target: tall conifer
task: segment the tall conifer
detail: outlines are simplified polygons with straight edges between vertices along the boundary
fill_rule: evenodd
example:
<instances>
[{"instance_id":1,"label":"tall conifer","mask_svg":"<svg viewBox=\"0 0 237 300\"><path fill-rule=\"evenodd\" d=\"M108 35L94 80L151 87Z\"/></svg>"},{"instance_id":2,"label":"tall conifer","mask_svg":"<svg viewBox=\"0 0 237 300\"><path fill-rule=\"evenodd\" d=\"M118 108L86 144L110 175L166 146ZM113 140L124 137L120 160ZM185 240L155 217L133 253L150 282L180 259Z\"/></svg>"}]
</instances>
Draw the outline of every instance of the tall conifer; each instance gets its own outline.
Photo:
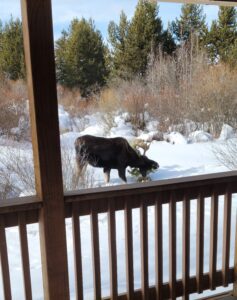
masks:
<instances>
[{"instance_id":1,"label":"tall conifer","mask_svg":"<svg viewBox=\"0 0 237 300\"><path fill-rule=\"evenodd\" d=\"M237 15L235 7L220 7L218 15L218 19L212 22L211 28L207 38L206 45L208 51L211 59L214 62L220 61L228 62L232 61L234 57L237 59L236 55L237 51L236 47L237 45L237 24L236 19Z\"/></svg>"},{"instance_id":2,"label":"tall conifer","mask_svg":"<svg viewBox=\"0 0 237 300\"><path fill-rule=\"evenodd\" d=\"M76 87L80 88L82 96L86 96L96 87L102 86L105 82L106 73L105 58L105 48L103 44L102 36L98 30L96 30L92 20L87 21L84 18L80 20L74 19L71 23L69 30L62 33L62 37L56 42L56 54L57 76L58 81L62 84L69 87Z\"/></svg>"},{"instance_id":3,"label":"tall conifer","mask_svg":"<svg viewBox=\"0 0 237 300\"><path fill-rule=\"evenodd\" d=\"M207 31L206 18L204 14L203 9L201 5L191 4L185 4L183 5L182 5L180 18L176 18L176 20L172 22L172 30L175 37L178 42L182 43L193 42L194 39L199 40L197 41L202 42Z\"/></svg>"},{"instance_id":4,"label":"tall conifer","mask_svg":"<svg viewBox=\"0 0 237 300\"><path fill-rule=\"evenodd\" d=\"M24 59L23 40L22 25L20 20L18 19L15 20L11 17L9 21L4 26L0 22L0 73L5 77L14 80L21 79L25 77L25 63Z\"/></svg>"}]
</instances>

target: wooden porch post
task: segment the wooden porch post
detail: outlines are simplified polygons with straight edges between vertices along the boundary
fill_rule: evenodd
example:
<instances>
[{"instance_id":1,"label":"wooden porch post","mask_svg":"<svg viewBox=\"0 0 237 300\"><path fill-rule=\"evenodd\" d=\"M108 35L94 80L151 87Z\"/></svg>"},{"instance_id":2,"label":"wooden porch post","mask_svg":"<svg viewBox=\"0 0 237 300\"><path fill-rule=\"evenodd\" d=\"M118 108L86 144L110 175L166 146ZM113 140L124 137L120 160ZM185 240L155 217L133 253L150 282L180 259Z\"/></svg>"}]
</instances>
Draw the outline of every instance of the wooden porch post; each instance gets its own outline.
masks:
<instances>
[{"instance_id":1,"label":"wooden porch post","mask_svg":"<svg viewBox=\"0 0 237 300\"><path fill-rule=\"evenodd\" d=\"M44 290L44 300L69 300L69 292L65 227L64 210L64 204L61 163L59 131L58 118L54 55L54 46L52 24L51 0L21 0L23 25L24 45L26 61L28 90L29 94L31 125L36 184L36 192L43 202L43 206L41 210L39 218Z\"/></svg>"}]
</instances>

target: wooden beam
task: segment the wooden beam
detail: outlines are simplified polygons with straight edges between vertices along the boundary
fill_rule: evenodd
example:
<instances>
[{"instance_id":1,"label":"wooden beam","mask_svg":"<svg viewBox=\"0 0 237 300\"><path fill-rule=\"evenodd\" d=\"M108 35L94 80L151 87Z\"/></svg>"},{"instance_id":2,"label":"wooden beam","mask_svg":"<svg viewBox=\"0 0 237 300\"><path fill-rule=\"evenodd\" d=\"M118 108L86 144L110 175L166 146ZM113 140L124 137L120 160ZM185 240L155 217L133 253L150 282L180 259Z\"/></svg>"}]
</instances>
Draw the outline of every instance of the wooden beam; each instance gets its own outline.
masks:
<instances>
[{"instance_id":1,"label":"wooden beam","mask_svg":"<svg viewBox=\"0 0 237 300\"><path fill-rule=\"evenodd\" d=\"M229 0L225 1L227 0L217 1L219 0L162 0L158 2L173 2L177 3L192 4L212 5L223 6L237 6L237 1Z\"/></svg>"},{"instance_id":2,"label":"wooden beam","mask_svg":"<svg viewBox=\"0 0 237 300\"><path fill-rule=\"evenodd\" d=\"M54 46L52 24L51 0L21 0L23 25L24 47L26 60L27 78L30 108L30 112L32 136L37 196L43 201L39 219L44 289L44 299L57 300L69 300L69 294L65 225L64 216L64 206L60 148L56 85L54 55Z\"/></svg>"}]
</instances>

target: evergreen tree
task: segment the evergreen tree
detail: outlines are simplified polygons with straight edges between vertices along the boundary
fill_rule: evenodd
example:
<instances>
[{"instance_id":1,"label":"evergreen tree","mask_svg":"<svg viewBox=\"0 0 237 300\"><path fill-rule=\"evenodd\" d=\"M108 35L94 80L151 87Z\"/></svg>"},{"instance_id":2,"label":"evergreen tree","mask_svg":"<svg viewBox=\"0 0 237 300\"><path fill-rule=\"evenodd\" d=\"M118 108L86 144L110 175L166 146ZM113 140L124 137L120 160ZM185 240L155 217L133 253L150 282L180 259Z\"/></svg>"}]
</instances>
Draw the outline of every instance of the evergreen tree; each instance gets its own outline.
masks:
<instances>
[{"instance_id":1,"label":"evergreen tree","mask_svg":"<svg viewBox=\"0 0 237 300\"><path fill-rule=\"evenodd\" d=\"M126 14L122 11L120 15L120 21L118 26L114 21L110 21L108 28L109 40L113 49L111 52L112 56L113 66L113 70L114 74L112 75L116 75L120 77L124 77L126 73L126 62L125 58L126 52L126 44L129 25Z\"/></svg>"},{"instance_id":2,"label":"evergreen tree","mask_svg":"<svg viewBox=\"0 0 237 300\"><path fill-rule=\"evenodd\" d=\"M22 25L20 20L18 19L15 20L11 17L10 21L3 26L0 21L0 73L5 77L14 80L20 79L25 77L25 68L24 53L23 40Z\"/></svg>"},{"instance_id":3,"label":"evergreen tree","mask_svg":"<svg viewBox=\"0 0 237 300\"><path fill-rule=\"evenodd\" d=\"M162 49L164 53L171 54L175 51L177 47L175 42L172 36L172 33L171 26L169 23L168 26L167 30L163 31L162 36Z\"/></svg>"},{"instance_id":4,"label":"evergreen tree","mask_svg":"<svg viewBox=\"0 0 237 300\"><path fill-rule=\"evenodd\" d=\"M162 42L162 24L161 20L158 16L158 8L156 2L152 2L147 0L139 0L138 4L136 8L135 13L132 19L128 30L126 48L126 66L129 74L136 75L144 75L147 67L149 54L157 48Z\"/></svg>"},{"instance_id":5,"label":"evergreen tree","mask_svg":"<svg viewBox=\"0 0 237 300\"><path fill-rule=\"evenodd\" d=\"M213 21L210 31L207 37L206 44L207 49L209 53L210 57L213 62L220 60L226 62L231 62L235 60L237 51L236 49L237 43L237 29L236 24L237 26L236 19L237 15L235 7L220 7L218 15L218 20Z\"/></svg>"},{"instance_id":6,"label":"evergreen tree","mask_svg":"<svg viewBox=\"0 0 237 300\"><path fill-rule=\"evenodd\" d=\"M119 76L125 78L130 78L137 75L142 76L146 73L150 52L155 53L158 47L162 47L163 51L171 54L175 48L175 44L169 30L163 32L161 19L158 16L158 8L155 1L139 0L133 17L129 23L126 16L122 11L120 18L119 26L112 22L110 22L108 30L109 32L109 38L112 48L112 54L114 66L114 73Z\"/></svg>"},{"instance_id":7,"label":"evergreen tree","mask_svg":"<svg viewBox=\"0 0 237 300\"><path fill-rule=\"evenodd\" d=\"M68 32L64 31L61 38L56 43L56 55L57 77L58 81L62 84L69 87L76 87L80 88L82 96L86 96L96 87L102 86L104 84L107 73L105 63L105 49L100 32L96 30L92 20L87 21L84 18L80 20L76 19L72 21Z\"/></svg>"},{"instance_id":8,"label":"evergreen tree","mask_svg":"<svg viewBox=\"0 0 237 300\"><path fill-rule=\"evenodd\" d=\"M171 23L172 31L177 41L181 43L195 42L193 41L195 40L199 40L197 41L202 43L202 42L207 32L206 17L203 12L203 9L201 5L191 4L186 4L182 5L180 18L175 18L177 19Z\"/></svg>"}]
</instances>

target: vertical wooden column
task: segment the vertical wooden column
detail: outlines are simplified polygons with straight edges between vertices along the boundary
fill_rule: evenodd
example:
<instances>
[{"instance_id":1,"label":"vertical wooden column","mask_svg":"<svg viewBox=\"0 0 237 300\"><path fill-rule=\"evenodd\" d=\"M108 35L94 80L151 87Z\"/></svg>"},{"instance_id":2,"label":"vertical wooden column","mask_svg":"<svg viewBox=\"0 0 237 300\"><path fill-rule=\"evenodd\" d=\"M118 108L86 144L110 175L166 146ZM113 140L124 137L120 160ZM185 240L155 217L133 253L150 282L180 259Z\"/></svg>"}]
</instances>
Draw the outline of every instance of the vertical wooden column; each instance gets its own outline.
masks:
<instances>
[{"instance_id":1,"label":"vertical wooden column","mask_svg":"<svg viewBox=\"0 0 237 300\"><path fill-rule=\"evenodd\" d=\"M40 212L40 233L42 260L44 288L44 299L57 300L69 300L69 291L67 262L66 239L64 212L64 205L60 148L56 86L54 52L54 45L52 25L51 0L21 0L23 25L24 45L26 61L28 90L29 96L31 125L32 129L32 137L37 195L43 200L43 206Z\"/></svg>"}]
</instances>

